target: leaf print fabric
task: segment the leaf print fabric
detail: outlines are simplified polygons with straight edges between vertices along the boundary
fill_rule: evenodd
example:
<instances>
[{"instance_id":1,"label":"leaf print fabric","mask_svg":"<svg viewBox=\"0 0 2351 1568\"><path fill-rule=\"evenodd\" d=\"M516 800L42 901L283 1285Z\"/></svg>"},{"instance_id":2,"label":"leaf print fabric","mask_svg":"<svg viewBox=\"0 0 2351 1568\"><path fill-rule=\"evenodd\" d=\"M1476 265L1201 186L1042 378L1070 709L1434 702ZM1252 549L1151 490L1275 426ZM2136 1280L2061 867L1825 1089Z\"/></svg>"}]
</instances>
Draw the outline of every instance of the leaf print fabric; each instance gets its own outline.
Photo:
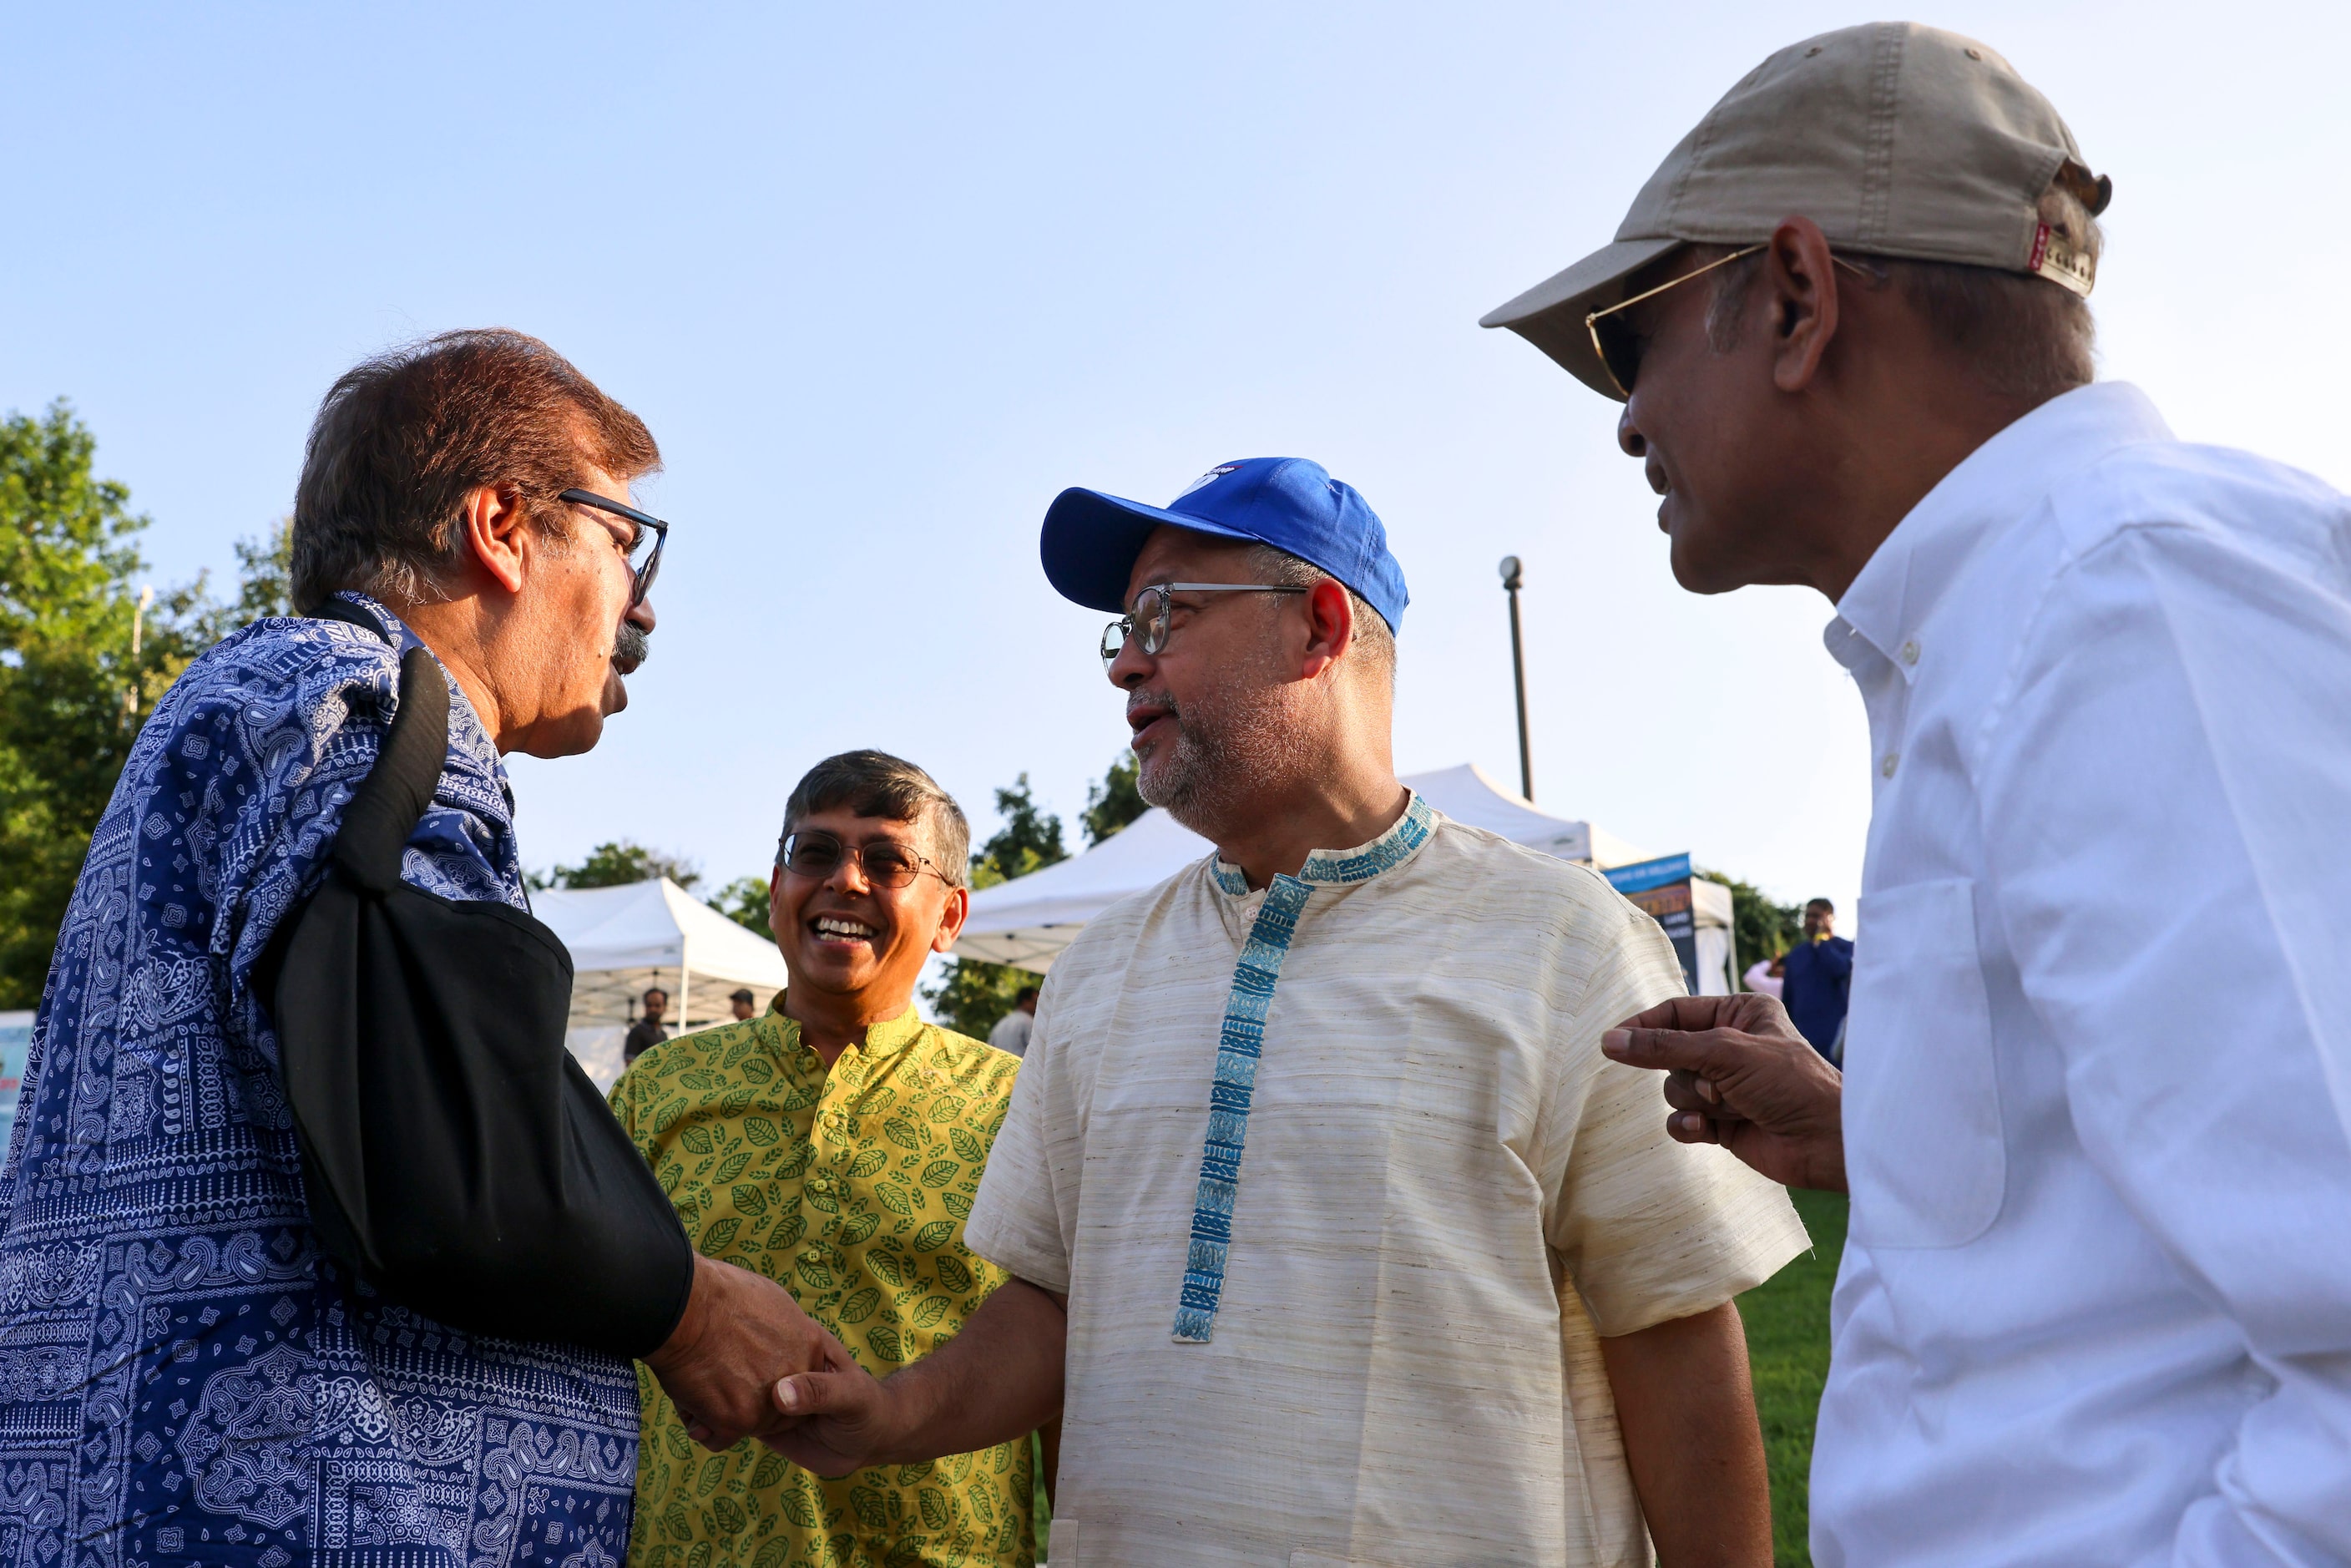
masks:
<instances>
[{"instance_id":1,"label":"leaf print fabric","mask_svg":"<svg viewBox=\"0 0 2351 1568\"><path fill-rule=\"evenodd\" d=\"M1007 1274L965 1249L961 1233L989 1150L1008 1108L1019 1059L921 1021L911 1007L900 1019L874 1026L828 1071L780 1011L676 1039L646 1051L613 1088L611 1103L674 1200L699 1251L777 1279L876 1376L930 1354L956 1332ZM640 1366L643 1414L631 1568L859 1568L887 1563L959 1568L1033 1563L1031 1448L1027 1440L921 1464L879 1467L825 1481L749 1439L717 1456L695 1448L660 1385Z\"/></svg>"}]
</instances>

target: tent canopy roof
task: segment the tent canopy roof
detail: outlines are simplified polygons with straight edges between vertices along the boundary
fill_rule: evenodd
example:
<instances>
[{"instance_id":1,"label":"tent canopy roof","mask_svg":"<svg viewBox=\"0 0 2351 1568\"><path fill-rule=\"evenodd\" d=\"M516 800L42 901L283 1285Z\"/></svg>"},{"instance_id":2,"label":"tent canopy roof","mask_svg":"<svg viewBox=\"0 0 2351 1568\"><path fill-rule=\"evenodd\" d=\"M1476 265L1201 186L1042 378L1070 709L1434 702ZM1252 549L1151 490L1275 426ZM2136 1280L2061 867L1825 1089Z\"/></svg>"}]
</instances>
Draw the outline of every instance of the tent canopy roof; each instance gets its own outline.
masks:
<instances>
[{"instance_id":1,"label":"tent canopy roof","mask_svg":"<svg viewBox=\"0 0 2351 1568\"><path fill-rule=\"evenodd\" d=\"M1210 852L1208 841L1178 824L1163 810L1153 809L1110 839L1078 856L973 895L971 917L956 948L956 955L1043 972L1086 923L1119 899L1154 886ZM1499 786L1473 764L1405 777L1403 781L1447 816L1558 857L1605 867L1646 859L1642 852L1584 822L1553 817Z\"/></svg>"},{"instance_id":2,"label":"tent canopy roof","mask_svg":"<svg viewBox=\"0 0 2351 1568\"><path fill-rule=\"evenodd\" d=\"M773 942L715 911L665 877L616 887L539 892L533 895L533 913L562 940L573 960L575 977L570 1021L573 1028L627 1021L635 1016L642 990L657 984L670 993L673 1008L690 1008L693 1021L726 1015L726 993L747 985L764 998L787 982L785 961Z\"/></svg>"}]
</instances>

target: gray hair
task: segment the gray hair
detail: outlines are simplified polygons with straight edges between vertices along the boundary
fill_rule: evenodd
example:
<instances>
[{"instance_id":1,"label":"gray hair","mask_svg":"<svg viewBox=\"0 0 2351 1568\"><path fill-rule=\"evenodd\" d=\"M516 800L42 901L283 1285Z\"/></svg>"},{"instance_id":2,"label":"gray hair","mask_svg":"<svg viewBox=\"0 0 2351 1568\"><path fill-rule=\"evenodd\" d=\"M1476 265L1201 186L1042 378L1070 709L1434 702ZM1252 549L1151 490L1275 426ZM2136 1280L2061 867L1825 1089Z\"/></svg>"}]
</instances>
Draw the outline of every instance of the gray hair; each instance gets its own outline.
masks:
<instances>
[{"instance_id":1,"label":"gray hair","mask_svg":"<svg viewBox=\"0 0 2351 1568\"><path fill-rule=\"evenodd\" d=\"M1999 395L2035 404L2095 380L2095 321L2085 298L2061 285L2030 275L1980 266L1862 256L1881 287L1890 281L1927 323L1937 341L1969 359L1989 390ZM1717 271L1706 321L1709 345L1718 352L1728 352L1739 341L1749 287L1763 259L1760 253ZM2103 232L2080 194L2062 179L2044 191L2037 205L2040 220L2095 262L2103 249Z\"/></svg>"},{"instance_id":2,"label":"gray hair","mask_svg":"<svg viewBox=\"0 0 2351 1568\"><path fill-rule=\"evenodd\" d=\"M873 749L862 749L831 756L812 767L795 787L787 802L783 831L788 836L808 815L845 807L855 815L901 822L922 822L926 826L935 863L949 886L964 886L967 877L970 835L967 819L956 801L926 772L910 761Z\"/></svg>"},{"instance_id":3,"label":"gray hair","mask_svg":"<svg viewBox=\"0 0 2351 1568\"><path fill-rule=\"evenodd\" d=\"M1395 636L1384 618L1361 596L1343 583L1352 604L1354 624L1352 641L1374 669L1384 671L1393 688L1398 666ZM1244 571L1251 580L1271 585L1311 588L1325 580L1337 581L1332 574L1277 547L1259 542L1248 549Z\"/></svg>"}]
</instances>

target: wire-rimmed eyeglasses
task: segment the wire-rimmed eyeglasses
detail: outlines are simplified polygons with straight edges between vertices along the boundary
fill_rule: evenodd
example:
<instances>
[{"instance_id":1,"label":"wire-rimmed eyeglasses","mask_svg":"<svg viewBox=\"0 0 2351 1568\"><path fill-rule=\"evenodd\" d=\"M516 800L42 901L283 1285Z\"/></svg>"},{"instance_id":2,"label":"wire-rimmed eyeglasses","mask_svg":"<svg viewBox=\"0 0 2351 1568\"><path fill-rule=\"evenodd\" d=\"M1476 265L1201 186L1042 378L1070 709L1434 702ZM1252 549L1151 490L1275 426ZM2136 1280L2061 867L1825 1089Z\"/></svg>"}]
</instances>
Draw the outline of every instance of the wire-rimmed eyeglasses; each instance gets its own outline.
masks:
<instances>
[{"instance_id":1,"label":"wire-rimmed eyeglasses","mask_svg":"<svg viewBox=\"0 0 2351 1568\"><path fill-rule=\"evenodd\" d=\"M831 878L845 861L856 862L865 882L873 886L895 891L908 886L926 869L952 887L962 885L944 870L908 845L880 838L860 846L848 844L831 832L810 831L786 834L779 843L778 862L788 873L819 882Z\"/></svg>"},{"instance_id":2,"label":"wire-rimmed eyeglasses","mask_svg":"<svg viewBox=\"0 0 2351 1568\"><path fill-rule=\"evenodd\" d=\"M1133 612L1111 622L1104 630L1099 650L1106 672L1116 660L1129 637L1139 637L1144 653L1155 656L1164 650L1169 636L1173 604L1169 596L1175 592L1214 592L1217 591L1296 593L1310 591L1305 586L1228 583L1177 582L1148 586L1136 594Z\"/></svg>"},{"instance_id":3,"label":"wire-rimmed eyeglasses","mask_svg":"<svg viewBox=\"0 0 2351 1568\"><path fill-rule=\"evenodd\" d=\"M559 493L559 500L596 508L627 519L637 527L627 550L632 561L632 610L643 604L657 576L670 524L636 508L582 489L572 488ZM640 564L633 559L650 536L653 541L651 551Z\"/></svg>"},{"instance_id":4,"label":"wire-rimmed eyeglasses","mask_svg":"<svg viewBox=\"0 0 2351 1568\"><path fill-rule=\"evenodd\" d=\"M1584 319L1593 350L1619 398L1628 400L1638 371L1640 355L1634 335L1625 322L1614 319L1621 312L1691 280L1764 250L1765 243L1746 246L1608 307L1587 314ZM1858 277L1883 281L1878 275L1832 252L1832 262Z\"/></svg>"}]
</instances>

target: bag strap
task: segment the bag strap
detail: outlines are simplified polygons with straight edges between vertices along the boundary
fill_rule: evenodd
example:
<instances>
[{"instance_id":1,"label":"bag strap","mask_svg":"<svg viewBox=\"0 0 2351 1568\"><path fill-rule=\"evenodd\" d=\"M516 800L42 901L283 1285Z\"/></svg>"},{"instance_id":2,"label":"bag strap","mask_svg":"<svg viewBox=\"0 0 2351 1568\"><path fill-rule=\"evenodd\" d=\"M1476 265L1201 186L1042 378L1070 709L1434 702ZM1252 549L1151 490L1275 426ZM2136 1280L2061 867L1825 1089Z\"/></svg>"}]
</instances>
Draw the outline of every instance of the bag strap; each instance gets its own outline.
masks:
<instances>
[{"instance_id":1,"label":"bag strap","mask_svg":"<svg viewBox=\"0 0 2351 1568\"><path fill-rule=\"evenodd\" d=\"M397 708L375 763L343 814L333 853L335 862L365 890L381 896L399 884L402 852L416 825L431 804L447 758L449 698L446 682L436 659L426 648L412 647L402 658ZM313 617L345 622L383 637L382 629L352 606L330 598Z\"/></svg>"}]
</instances>

